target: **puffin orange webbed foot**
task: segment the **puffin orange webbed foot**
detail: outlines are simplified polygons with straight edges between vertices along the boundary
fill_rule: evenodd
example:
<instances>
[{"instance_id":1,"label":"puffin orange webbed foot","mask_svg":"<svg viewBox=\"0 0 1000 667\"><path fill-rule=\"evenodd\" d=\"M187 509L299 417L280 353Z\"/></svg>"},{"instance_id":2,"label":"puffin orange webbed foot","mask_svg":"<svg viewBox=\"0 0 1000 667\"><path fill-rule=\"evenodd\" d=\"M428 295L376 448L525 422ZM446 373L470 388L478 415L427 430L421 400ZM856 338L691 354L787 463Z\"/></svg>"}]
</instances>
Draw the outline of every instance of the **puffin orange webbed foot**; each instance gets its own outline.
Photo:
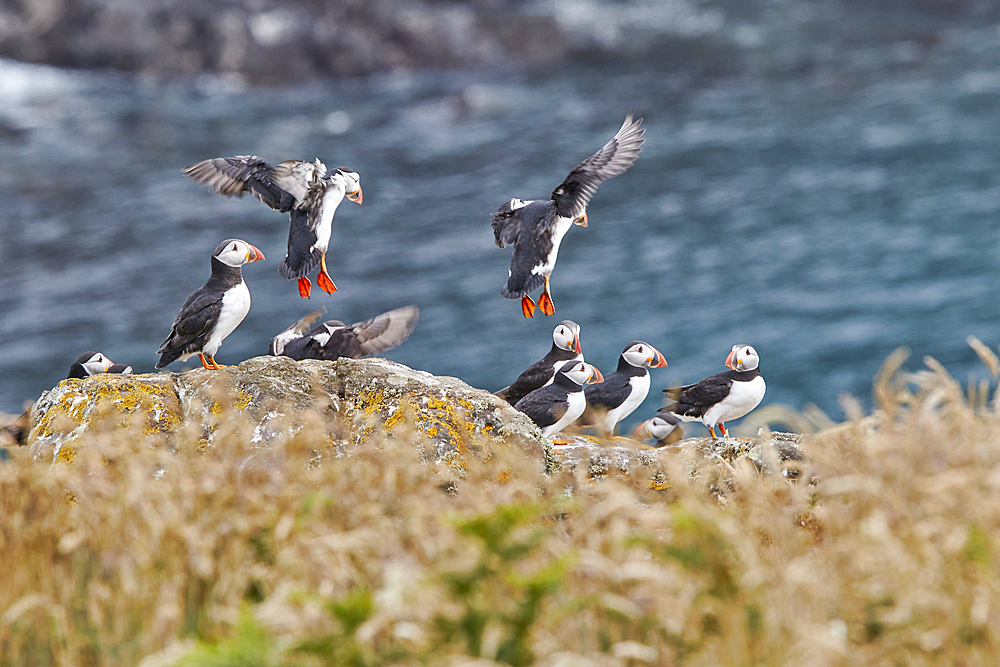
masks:
<instances>
[{"instance_id":1,"label":"puffin orange webbed foot","mask_svg":"<svg viewBox=\"0 0 1000 667\"><path fill-rule=\"evenodd\" d=\"M298 279L298 287L299 293L301 297L306 298L310 296L311 290L311 281L306 277L302 277Z\"/></svg>"}]
</instances>

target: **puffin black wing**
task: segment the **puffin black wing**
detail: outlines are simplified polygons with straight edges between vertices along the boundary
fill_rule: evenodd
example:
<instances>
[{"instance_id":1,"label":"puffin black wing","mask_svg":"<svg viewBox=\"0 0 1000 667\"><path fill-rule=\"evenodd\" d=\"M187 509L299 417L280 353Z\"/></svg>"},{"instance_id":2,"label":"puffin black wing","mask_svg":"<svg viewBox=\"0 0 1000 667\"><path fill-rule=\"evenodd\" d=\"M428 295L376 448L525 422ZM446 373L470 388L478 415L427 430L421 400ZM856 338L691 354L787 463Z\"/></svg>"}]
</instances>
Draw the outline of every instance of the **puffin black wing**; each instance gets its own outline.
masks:
<instances>
[{"instance_id":1,"label":"puffin black wing","mask_svg":"<svg viewBox=\"0 0 1000 667\"><path fill-rule=\"evenodd\" d=\"M596 153L582 162L568 176L552 193L551 198L555 203L558 215L565 218L577 218L585 214L587 205L601 182L623 173L635 162L644 141L642 137L645 131L641 126L642 118L633 121L630 113L615 136Z\"/></svg>"},{"instance_id":2,"label":"puffin black wing","mask_svg":"<svg viewBox=\"0 0 1000 667\"><path fill-rule=\"evenodd\" d=\"M289 212L296 203L296 196L277 183L275 179L276 169L257 156L236 156L207 159L184 169L183 173L195 181L206 186L214 193L229 196L241 196L248 192L268 206L281 212Z\"/></svg>"},{"instance_id":3,"label":"puffin black wing","mask_svg":"<svg viewBox=\"0 0 1000 667\"><path fill-rule=\"evenodd\" d=\"M320 264L323 254L321 250L315 246L318 238L315 227L308 210L292 209L290 213L290 223L286 257L279 266L279 273L286 279L300 278L307 275Z\"/></svg>"},{"instance_id":4,"label":"puffin black wing","mask_svg":"<svg viewBox=\"0 0 1000 667\"><path fill-rule=\"evenodd\" d=\"M170 333L156 352L162 355L156 366L157 369L163 368L185 354L198 352L205 343L206 338L217 321L220 313L223 294L214 294L201 288L189 297L176 317Z\"/></svg>"},{"instance_id":5,"label":"puffin black wing","mask_svg":"<svg viewBox=\"0 0 1000 667\"><path fill-rule=\"evenodd\" d=\"M602 382L588 385L584 387L587 403L592 406L600 406L610 410L619 406L626 400L633 390L629 381L631 376L621 373L612 373Z\"/></svg>"},{"instance_id":6,"label":"puffin black wing","mask_svg":"<svg viewBox=\"0 0 1000 667\"><path fill-rule=\"evenodd\" d=\"M566 390L555 384L551 384L531 392L516 403L515 409L525 414L537 425L541 428L553 425L563 417L569 406L565 398ZM564 397L562 401L557 400L560 396Z\"/></svg>"},{"instance_id":7,"label":"puffin black wing","mask_svg":"<svg viewBox=\"0 0 1000 667\"><path fill-rule=\"evenodd\" d=\"M536 389L543 387L554 375L556 367L563 361L567 361L576 357L577 353L572 350L565 350L554 345L552 350L544 357L520 374L512 384L494 394L507 401L510 405L515 405L520 399Z\"/></svg>"},{"instance_id":8,"label":"puffin black wing","mask_svg":"<svg viewBox=\"0 0 1000 667\"><path fill-rule=\"evenodd\" d=\"M322 348L322 359L335 360L341 357L360 358L380 353L396 347L409 337L416 325L420 309L412 305L388 311L368 320L335 330L330 334L330 338Z\"/></svg>"},{"instance_id":9,"label":"puffin black wing","mask_svg":"<svg viewBox=\"0 0 1000 667\"><path fill-rule=\"evenodd\" d=\"M681 387L663 390L667 397L675 401L675 405L668 408L670 412L681 415L695 417L701 417L710 408L724 399L730 393L734 378L735 370L711 376L695 384Z\"/></svg>"},{"instance_id":10,"label":"puffin black wing","mask_svg":"<svg viewBox=\"0 0 1000 667\"><path fill-rule=\"evenodd\" d=\"M493 217L492 222L496 245L502 249L508 244L516 242L520 233L523 209L526 203L518 199L512 199L500 207Z\"/></svg>"}]
</instances>

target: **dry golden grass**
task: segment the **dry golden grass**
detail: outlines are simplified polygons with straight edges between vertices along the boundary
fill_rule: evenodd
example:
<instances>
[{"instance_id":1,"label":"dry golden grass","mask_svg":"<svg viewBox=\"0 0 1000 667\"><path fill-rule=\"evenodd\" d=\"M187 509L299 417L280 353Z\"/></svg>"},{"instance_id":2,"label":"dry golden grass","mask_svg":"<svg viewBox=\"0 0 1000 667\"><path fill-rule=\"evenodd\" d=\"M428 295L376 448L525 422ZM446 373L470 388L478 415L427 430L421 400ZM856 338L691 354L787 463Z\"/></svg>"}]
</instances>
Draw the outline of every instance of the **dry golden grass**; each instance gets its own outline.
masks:
<instances>
[{"instance_id":1,"label":"dry golden grass","mask_svg":"<svg viewBox=\"0 0 1000 667\"><path fill-rule=\"evenodd\" d=\"M544 475L541 462L512 448L453 467L428 463L406 437L369 444L340 459L330 455L325 427L307 415L297 436L266 449L248 447L251 425L237 422L205 448L197 433L186 434L175 451L140 449L124 434L99 434L81 446L73 465L33 464L21 449L0 465L0 665L522 665L721 665L996 664L1000 653L1000 576L995 555L1000 516L1000 416L982 388L964 389L930 360L928 371L909 375L894 355L874 387L880 411L864 418L849 404L852 420L813 437L805 446L812 465L798 482L758 474L749 464L721 472L720 494L705 493L704 481L687 481L679 454L659 453L670 485L651 483L652 469L591 481L582 470Z\"/></svg>"}]
</instances>

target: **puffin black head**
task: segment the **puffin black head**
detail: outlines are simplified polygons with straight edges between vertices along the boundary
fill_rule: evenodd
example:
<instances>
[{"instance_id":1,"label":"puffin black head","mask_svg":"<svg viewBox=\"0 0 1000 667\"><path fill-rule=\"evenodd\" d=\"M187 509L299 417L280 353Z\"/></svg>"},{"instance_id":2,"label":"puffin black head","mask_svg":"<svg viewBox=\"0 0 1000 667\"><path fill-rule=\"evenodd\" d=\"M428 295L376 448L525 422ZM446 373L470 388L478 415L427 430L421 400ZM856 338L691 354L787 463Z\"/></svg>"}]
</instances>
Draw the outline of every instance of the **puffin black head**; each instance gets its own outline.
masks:
<instances>
[{"instance_id":1,"label":"puffin black head","mask_svg":"<svg viewBox=\"0 0 1000 667\"><path fill-rule=\"evenodd\" d=\"M71 366L67 378L83 378L93 375L106 372L113 366L113 362L102 354L94 351L87 351L80 356Z\"/></svg>"},{"instance_id":2,"label":"puffin black head","mask_svg":"<svg viewBox=\"0 0 1000 667\"><path fill-rule=\"evenodd\" d=\"M759 365L759 358L757 353L754 348L748 345L738 344L733 346L732 350L727 357L725 365L733 370L740 371L750 371L756 369Z\"/></svg>"},{"instance_id":3,"label":"puffin black head","mask_svg":"<svg viewBox=\"0 0 1000 667\"><path fill-rule=\"evenodd\" d=\"M363 193L360 184L360 178L357 172L347 167L342 166L335 169L336 173L342 177L345 182L345 196L351 201L362 205L363 199Z\"/></svg>"},{"instance_id":4,"label":"puffin black head","mask_svg":"<svg viewBox=\"0 0 1000 667\"><path fill-rule=\"evenodd\" d=\"M213 258L230 267L239 267L247 263L265 259L264 254L256 247L240 239L228 239L219 244L213 254Z\"/></svg>"},{"instance_id":5,"label":"puffin black head","mask_svg":"<svg viewBox=\"0 0 1000 667\"><path fill-rule=\"evenodd\" d=\"M556 326L553 332L553 341L556 346L564 350L572 351L578 354L582 354L582 350L579 337L580 326L574 322L569 320L565 320Z\"/></svg>"},{"instance_id":6,"label":"puffin black head","mask_svg":"<svg viewBox=\"0 0 1000 667\"><path fill-rule=\"evenodd\" d=\"M641 367L645 366L651 368L666 367L667 363L663 355L653 347L647 343L640 341L632 341L622 352L621 359L630 365L636 367Z\"/></svg>"},{"instance_id":7,"label":"puffin black head","mask_svg":"<svg viewBox=\"0 0 1000 667\"><path fill-rule=\"evenodd\" d=\"M130 365L122 364L114 364L108 368L106 372L110 374L133 374L133 370Z\"/></svg>"}]
</instances>

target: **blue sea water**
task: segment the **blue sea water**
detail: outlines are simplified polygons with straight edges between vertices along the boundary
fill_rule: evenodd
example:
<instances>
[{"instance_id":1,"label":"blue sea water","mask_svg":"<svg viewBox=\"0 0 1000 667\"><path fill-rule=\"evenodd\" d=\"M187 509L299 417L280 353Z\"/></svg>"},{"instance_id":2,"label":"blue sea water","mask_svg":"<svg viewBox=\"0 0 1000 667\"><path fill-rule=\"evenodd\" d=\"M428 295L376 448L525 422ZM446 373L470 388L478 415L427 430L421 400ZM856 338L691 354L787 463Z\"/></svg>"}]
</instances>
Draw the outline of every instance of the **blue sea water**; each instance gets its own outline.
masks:
<instances>
[{"instance_id":1,"label":"blue sea water","mask_svg":"<svg viewBox=\"0 0 1000 667\"><path fill-rule=\"evenodd\" d=\"M252 89L227 76L167 81L111 72L80 72L0 61L0 351L0 411L14 413L63 378L74 357L91 348L147 373L180 305L209 275L209 254L222 239L239 236L259 247L268 258L243 269L254 302L246 320L223 344L217 360L228 365L266 352L270 337L320 305L333 317L350 323L411 302L422 309L413 337L386 357L432 373L456 376L475 386L495 391L548 351L553 327L565 317L581 324L584 355L607 375L627 342L644 339L665 354L670 367L653 371L651 395L625 426L648 416L662 403L659 389L719 372L733 343L755 345L768 386L765 404L816 405L838 420L838 396L850 392L870 407L871 380L888 354L905 344L915 369L925 354L937 358L960 380L986 373L965 339L973 334L995 348L1000 341L995 284L1000 264L1000 41L995 26L935 26L933 44L892 34L822 52L804 67L782 67L780 50L736 71L694 72L636 59L581 64L558 72L421 72L317 83L285 90ZM296 157L349 166L361 174L365 204L342 203L336 215L328 267L341 291L304 300L277 272L287 238L287 218L250 198L226 200L185 179L180 169L206 157L255 153L273 162ZM609 140L629 111L645 117L646 145L630 171L601 185L589 208L590 227L569 230L552 279L556 317L524 320L518 303L500 297L511 254L494 246L490 214L511 197L545 199L573 167ZM744 25L732 33L754 46L759 36Z\"/></svg>"}]
</instances>

